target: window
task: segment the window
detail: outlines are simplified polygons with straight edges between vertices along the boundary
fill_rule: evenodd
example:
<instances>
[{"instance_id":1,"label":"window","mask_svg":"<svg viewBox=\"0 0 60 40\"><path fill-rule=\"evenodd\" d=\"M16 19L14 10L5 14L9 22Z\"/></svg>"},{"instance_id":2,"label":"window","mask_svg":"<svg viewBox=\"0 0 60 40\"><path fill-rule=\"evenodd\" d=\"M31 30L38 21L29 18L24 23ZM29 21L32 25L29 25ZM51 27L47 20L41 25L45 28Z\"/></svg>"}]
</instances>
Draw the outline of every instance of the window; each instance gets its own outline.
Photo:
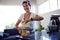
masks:
<instances>
[{"instance_id":1,"label":"window","mask_svg":"<svg viewBox=\"0 0 60 40\"><path fill-rule=\"evenodd\" d=\"M43 14L49 12L49 2L47 1L37 7L40 9L38 9L38 13Z\"/></svg>"},{"instance_id":2,"label":"window","mask_svg":"<svg viewBox=\"0 0 60 40\"><path fill-rule=\"evenodd\" d=\"M57 0L49 0L45 2L38 6L38 12L41 14L48 13L46 12L57 10L58 8L58 4L60 9L60 0L58 0L58 3Z\"/></svg>"},{"instance_id":3,"label":"window","mask_svg":"<svg viewBox=\"0 0 60 40\"><path fill-rule=\"evenodd\" d=\"M57 0L49 0L50 11L53 11L58 9L57 4Z\"/></svg>"},{"instance_id":4,"label":"window","mask_svg":"<svg viewBox=\"0 0 60 40\"><path fill-rule=\"evenodd\" d=\"M4 31L2 30L5 29L5 25L11 24L12 23L16 23L17 19L20 15L21 13L20 6L12 6L4 5L0 5L0 31ZM23 11L22 10L22 12L23 12Z\"/></svg>"},{"instance_id":5,"label":"window","mask_svg":"<svg viewBox=\"0 0 60 40\"><path fill-rule=\"evenodd\" d=\"M58 0L58 5L60 10L60 0Z\"/></svg>"}]
</instances>

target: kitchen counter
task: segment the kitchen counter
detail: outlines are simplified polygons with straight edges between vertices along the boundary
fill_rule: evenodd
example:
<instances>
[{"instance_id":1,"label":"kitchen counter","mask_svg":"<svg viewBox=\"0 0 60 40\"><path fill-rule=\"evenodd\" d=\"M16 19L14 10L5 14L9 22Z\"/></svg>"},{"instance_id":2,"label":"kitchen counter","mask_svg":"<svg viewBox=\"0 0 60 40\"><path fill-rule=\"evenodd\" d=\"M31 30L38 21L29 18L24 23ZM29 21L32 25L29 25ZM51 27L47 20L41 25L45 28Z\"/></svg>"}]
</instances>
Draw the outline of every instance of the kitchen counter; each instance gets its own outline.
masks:
<instances>
[{"instance_id":1,"label":"kitchen counter","mask_svg":"<svg viewBox=\"0 0 60 40\"><path fill-rule=\"evenodd\" d=\"M45 29L44 31L43 29L41 36L42 34L41 39L42 40L60 40L60 32L51 33L50 36Z\"/></svg>"}]
</instances>

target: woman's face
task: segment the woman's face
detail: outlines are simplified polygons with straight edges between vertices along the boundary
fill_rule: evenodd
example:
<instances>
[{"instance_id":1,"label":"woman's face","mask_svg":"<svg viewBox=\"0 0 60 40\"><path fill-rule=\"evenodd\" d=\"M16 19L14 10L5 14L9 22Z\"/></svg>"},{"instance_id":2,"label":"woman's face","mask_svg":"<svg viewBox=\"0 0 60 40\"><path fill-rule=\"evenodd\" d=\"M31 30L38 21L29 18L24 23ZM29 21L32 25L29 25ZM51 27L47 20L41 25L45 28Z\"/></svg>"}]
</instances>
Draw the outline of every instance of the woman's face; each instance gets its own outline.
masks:
<instances>
[{"instance_id":1,"label":"woman's face","mask_svg":"<svg viewBox=\"0 0 60 40\"><path fill-rule=\"evenodd\" d=\"M26 12L30 12L30 8L28 7L30 7L26 2L25 4L24 2L23 7Z\"/></svg>"}]
</instances>

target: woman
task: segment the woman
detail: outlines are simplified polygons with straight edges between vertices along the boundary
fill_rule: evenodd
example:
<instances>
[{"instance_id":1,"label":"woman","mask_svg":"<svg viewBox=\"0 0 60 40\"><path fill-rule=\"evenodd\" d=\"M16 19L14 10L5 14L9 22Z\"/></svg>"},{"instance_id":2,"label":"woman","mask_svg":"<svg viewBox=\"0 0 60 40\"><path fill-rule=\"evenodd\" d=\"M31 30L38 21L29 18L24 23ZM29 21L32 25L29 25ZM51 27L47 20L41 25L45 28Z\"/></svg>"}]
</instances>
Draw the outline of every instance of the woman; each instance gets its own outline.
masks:
<instances>
[{"instance_id":1,"label":"woman","mask_svg":"<svg viewBox=\"0 0 60 40\"><path fill-rule=\"evenodd\" d=\"M26 1L23 1L22 5L25 11L25 13L20 16L16 24L16 28L21 35L22 31L18 26L20 23L24 23L27 24L27 27L32 27L31 23L33 22L31 21L38 21L43 20L43 17L37 15L30 12L31 5L29 5L31 4Z\"/></svg>"}]
</instances>

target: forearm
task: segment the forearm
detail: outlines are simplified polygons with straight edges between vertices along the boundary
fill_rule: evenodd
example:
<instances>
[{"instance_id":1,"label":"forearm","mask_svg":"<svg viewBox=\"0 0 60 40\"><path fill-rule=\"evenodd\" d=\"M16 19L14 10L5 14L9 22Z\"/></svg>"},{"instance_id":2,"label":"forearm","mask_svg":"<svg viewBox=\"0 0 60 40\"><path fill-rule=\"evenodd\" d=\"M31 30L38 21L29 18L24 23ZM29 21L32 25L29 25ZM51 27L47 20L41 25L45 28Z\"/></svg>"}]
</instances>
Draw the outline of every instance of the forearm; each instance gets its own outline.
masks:
<instances>
[{"instance_id":1,"label":"forearm","mask_svg":"<svg viewBox=\"0 0 60 40\"><path fill-rule=\"evenodd\" d=\"M18 26L19 25L16 25L16 29L19 31L20 30Z\"/></svg>"},{"instance_id":2,"label":"forearm","mask_svg":"<svg viewBox=\"0 0 60 40\"><path fill-rule=\"evenodd\" d=\"M40 21L44 19L43 17L37 17L29 19L29 21Z\"/></svg>"},{"instance_id":3,"label":"forearm","mask_svg":"<svg viewBox=\"0 0 60 40\"><path fill-rule=\"evenodd\" d=\"M39 21L43 20L43 18L31 18L31 21Z\"/></svg>"},{"instance_id":4,"label":"forearm","mask_svg":"<svg viewBox=\"0 0 60 40\"><path fill-rule=\"evenodd\" d=\"M16 28L18 31L20 35L22 32L20 28L19 29L18 25L16 25Z\"/></svg>"},{"instance_id":5,"label":"forearm","mask_svg":"<svg viewBox=\"0 0 60 40\"><path fill-rule=\"evenodd\" d=\"M20 30L18 26L21 21L19 18L15 25L17 30L19 31Z\"/></svg>"}]
</instances>

